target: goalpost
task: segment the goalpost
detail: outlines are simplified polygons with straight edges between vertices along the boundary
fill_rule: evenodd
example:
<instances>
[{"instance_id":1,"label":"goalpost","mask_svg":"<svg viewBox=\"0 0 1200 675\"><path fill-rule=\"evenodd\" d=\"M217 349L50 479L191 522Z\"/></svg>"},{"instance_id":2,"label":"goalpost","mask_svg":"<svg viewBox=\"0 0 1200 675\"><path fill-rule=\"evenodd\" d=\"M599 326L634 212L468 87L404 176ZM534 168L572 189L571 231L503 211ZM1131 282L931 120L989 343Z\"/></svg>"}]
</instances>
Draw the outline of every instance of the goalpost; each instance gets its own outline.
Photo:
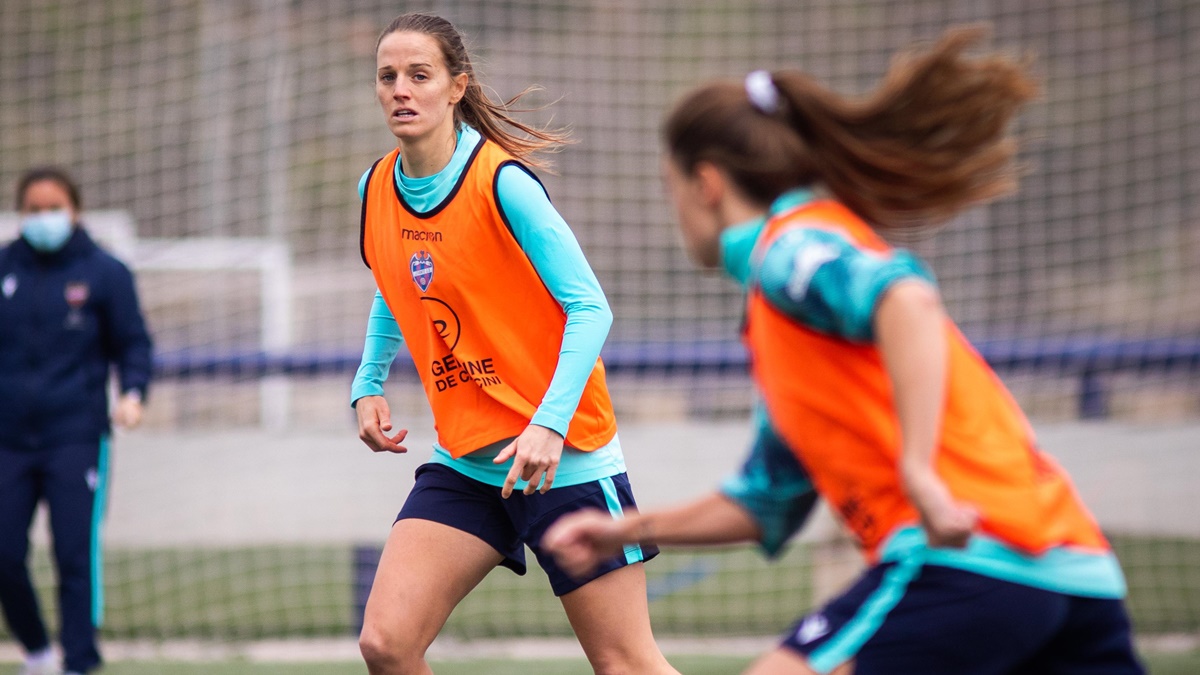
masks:
<instances>
[{"instance_id":1,"label":"goalpost","mask_svg":"<svg viewBox=\"0 0 1200 675\"><path fill-rule=\"evenodd\" d=\"M177 302L187 303L208 292L204 285L181 283L175 278L183 273L200 273L202 277L225 273L250 272L257 276L257 284L243 284L238 292L251 296L257 294L259 307L258 340L242 348L269 358L287 355L293 341L292 310L293 298L291 256L286 242L259 237L138 238L132 213L122 210L84 211L80 218L89 234L103 247L127 265L141 282L140 295L166 290L172 290ZM264 429L279 431L287 426L290 414L290 385L283 375L269 375L260 380L260 423ZM156 360L162 371L193 362L201 356L229 359L229 350L217 351L198 346L195 353L172 351L169 344L164 352L160 344ZM8 242L18 236L18 215L14 212L0 212L0 242ZM151 311L151 320L161 314Z\"/></svg>"}]
</instances>

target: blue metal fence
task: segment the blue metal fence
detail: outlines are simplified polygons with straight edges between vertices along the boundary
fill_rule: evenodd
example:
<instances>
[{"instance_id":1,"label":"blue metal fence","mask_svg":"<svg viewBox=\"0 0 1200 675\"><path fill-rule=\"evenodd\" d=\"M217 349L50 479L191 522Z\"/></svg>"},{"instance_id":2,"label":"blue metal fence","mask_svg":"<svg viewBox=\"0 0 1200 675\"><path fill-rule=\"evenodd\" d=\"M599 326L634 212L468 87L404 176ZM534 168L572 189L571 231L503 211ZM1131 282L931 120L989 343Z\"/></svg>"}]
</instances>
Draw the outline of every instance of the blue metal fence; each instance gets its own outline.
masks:
<instances>
[{"instance_id":1,"label":"blue metal fence","mask_svg":"<svg viewBox=\"0 0 1200 675\"><path fill-rule=\"evenodd\" d=\"M1090 419L1107 417L1109 389L1106 376L1117 373L1194 372L1200 369L1200 338L1118 339L1048 338L984 339L974 343L981 355L999 372L1034 371L1076 378L1080 380L1078 403L1080 417ZM156 357L156 372L160 378L254 378L272 375L309 376L355 372L361 354L347 351L296 351L283 353L187 350L162 353ZM745 372L749 358L741 344L735 341L699 341L610 344L602 354L610 374L651 374L658 375ZM402 377L413 377L416 371L406 354L399 355L392 371Z\"/></svg>"}]
</instances>

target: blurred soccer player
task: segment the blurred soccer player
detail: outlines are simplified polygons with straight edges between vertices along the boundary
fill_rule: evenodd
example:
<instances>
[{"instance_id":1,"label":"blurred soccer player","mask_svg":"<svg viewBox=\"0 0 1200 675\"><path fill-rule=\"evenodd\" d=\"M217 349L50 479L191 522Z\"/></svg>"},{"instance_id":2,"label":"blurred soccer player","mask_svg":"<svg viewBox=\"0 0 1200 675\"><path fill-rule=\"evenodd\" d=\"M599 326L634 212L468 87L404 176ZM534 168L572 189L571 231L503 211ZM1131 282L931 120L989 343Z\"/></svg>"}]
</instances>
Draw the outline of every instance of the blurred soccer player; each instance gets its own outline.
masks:
<instances>
[{"instance_id":1,"label":"blurred soccer player","mask_svg":"<svg viewBox=\"0 0 1200 675\"><path fill-rule=\"evenodd\" d=\"M438 437L432 459L418 468L415 485L391 530L367 604L360 646L371 673L426 673L425 652L456 605L498 564L525 574L524 545L535 551L596 673L674 673L652 640L642 562L658 552L652 547L632 546L608 556L583 578L567 576L539 546L543 532L556 515L592 505L617 515L634 505L599 353L613 318L602 291L575 238L529 167L531 153L563 143L564 136L524 125L509 116L509 107L486 99L458 32L447 20L431 15L407 14L392 21L377 43L376 94L399 147L378 161L362 178L362 255L378 284L361 366L352 389L362 440L376 452L402 452L406 430L394 431L381 385L403 338L413 358L433 410Z\"/></svg>"},{"instance_id":2,"label":"blurred soccer player","mask_svg":"<svg viewBox=\"0 0 1200 675\"><path fill-rule=\"evenodd\" d=\"M629 543L668 544L758 540L772 554L804 522L815 488L856 536L871 566L849 590L796 624L779 647L751 666L749 672L955 675L1060 673L1108 675L1140 673L1123 604L1125 581L1111 549L1060 466L1040 452L1027 421L1002 384L944 313L932 276L916 258L885 243L878 232L928 226L1011 190L1013 143L1005 134L1010 119L1035 90L1021 66L997 54L971 59L962 54L979 33L957 29L928 51L898 59L875 93L862 101L846 101L797 72L754 72L743 82L708 83L684 97L665 121L666 175L688 252L701 267L722 267L747 287L745 338L760 399L759 437L742 471L718 493L686 505L618 520L593 512L567 515L548 531L544 543L567 569L581 573Z\"/></svg>"}]
</instances>

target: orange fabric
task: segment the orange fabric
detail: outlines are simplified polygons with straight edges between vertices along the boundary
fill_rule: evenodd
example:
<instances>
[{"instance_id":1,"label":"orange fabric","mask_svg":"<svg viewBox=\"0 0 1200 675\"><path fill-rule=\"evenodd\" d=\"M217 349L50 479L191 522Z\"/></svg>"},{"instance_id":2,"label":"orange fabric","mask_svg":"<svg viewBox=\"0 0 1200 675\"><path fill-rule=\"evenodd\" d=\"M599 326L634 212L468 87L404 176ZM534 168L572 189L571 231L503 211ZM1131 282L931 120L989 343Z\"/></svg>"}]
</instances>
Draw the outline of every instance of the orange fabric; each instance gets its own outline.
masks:
<instances>
[{"instance_id":1,"label":"orange fabric","mask_svg":"<svg viewBox=\"0 0 1200 675\"><path fill-rule=\"evenodd\" d=\"M744 339L752 356L752 373L764 398L773 425L811 475L815 486L859 539L869 560L875 562L879 545L898 527L919 523L918 514L906 496L899 476L900 432L890 382L880 353L873 344L855 343L806 328L776 309L754 288L749 294ZM980 509L982 531L1032 555L1062 544L1104 551L1108 546L1096 523L1077 496L1068 476L1051 458L1038 450L1030 425L1002 383L948 319L948 381L941 440L936 455L936 469L955 497ZM857 246L887 256L890 247L852 212L834 201L819 201L780 215L768 222L759 245L764 249L789 228L815 228L840 232Z\"/></svg>"},{"instance_id":2,"label":"orange fabric","mask_svg":"<svg viewBox=\"0 0 1200 675\"><path fill-rule=\"evenodd\" d=\"M400 200L393 176L399 150L389 153L373 167L364 194L361 252L400 328L431 405L439 444L457 458L493 442L521 434L531 420L547 389L556 368L566 322L565 313L547 289L505 223L494 193L494 179L502 165L516 161L492 142L482 141L447 201L426 216L416 216ZM569 447L587 451L601 447L614 438L616 426L602 362L597 359L564 440Z\"/></svg>"}]
</instances>

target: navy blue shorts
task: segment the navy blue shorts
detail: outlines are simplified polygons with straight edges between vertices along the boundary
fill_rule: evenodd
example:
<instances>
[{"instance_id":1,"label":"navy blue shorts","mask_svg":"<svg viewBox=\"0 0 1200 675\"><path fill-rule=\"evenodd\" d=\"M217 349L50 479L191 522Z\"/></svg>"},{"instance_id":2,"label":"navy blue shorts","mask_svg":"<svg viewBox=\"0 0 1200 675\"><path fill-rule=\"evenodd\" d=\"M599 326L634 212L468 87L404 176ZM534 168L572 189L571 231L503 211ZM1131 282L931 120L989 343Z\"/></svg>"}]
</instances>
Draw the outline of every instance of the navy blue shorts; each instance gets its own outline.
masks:
<instances>
[{"instance_id":1,"label":"navy blue shorts","mask_svg":"<svg viewBox=\"0 0 1200 675\"><path fill-rule=\"evenodd\" d=\"M870 568L848 591L795 624L782 645L805 656L813 670L822 674L853 658L855 675L912 674L930 675L1141 675L1145 673L1133 650L1130 624L1121 600L1071 596L1012 583L961 570L937 566L920 566L914 578L908 565L889 563Z\"/></svg>"},{"instance_id":2,"label":"navy blue shorts","mask_svg":"<svg viewBox=\"0 0 1200 675\"><path fill-rule=\"evenodd\" d=\"M525 545L529 547L548 576L555 596L562 596L607 573L628 565L653 558L658 552L657 546L627 546L623 554L603 562L592 575L578 580L557 567L552 555L543 551L539 544L547 528L561 515L585 508L596 508L617 514L636 506L627 475L622 474L579 485L552 488L544 494L536 493L529 495L515 489L508 499L501 498L501 488L465 476L442 464L425 463L416 470L414 486L396 519L416 518L440 523L471 534L483 540L505 557L500 564L521 575L526 574Z\"/></svg>"}]
</instances>

